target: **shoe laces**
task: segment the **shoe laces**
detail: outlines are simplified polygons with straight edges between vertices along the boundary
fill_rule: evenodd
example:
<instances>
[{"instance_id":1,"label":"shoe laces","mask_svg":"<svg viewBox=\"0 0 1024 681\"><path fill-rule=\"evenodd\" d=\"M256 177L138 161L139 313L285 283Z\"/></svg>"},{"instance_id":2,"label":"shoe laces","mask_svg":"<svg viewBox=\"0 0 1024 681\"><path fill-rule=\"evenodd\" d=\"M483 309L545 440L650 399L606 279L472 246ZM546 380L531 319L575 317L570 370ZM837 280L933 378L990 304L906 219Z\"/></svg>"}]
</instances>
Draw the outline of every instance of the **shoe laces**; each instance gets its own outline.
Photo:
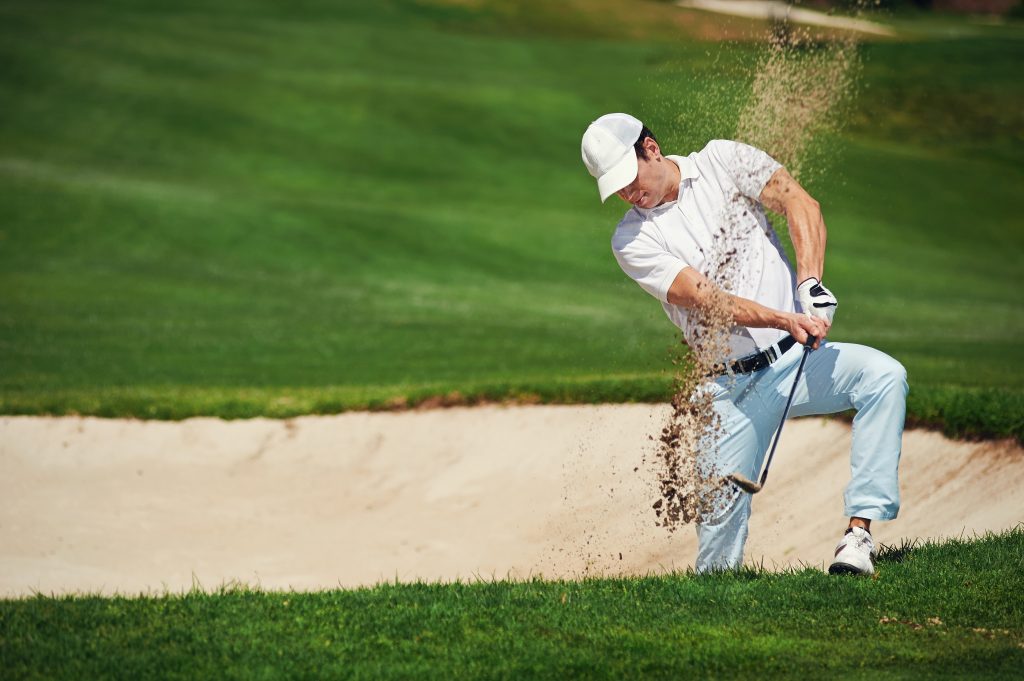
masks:
<instances>
[{"instance_id":1,"label":"shoe laces","mask_svg":"<svg viewBox=\"0 0 1024 681\"><path fill-rule=\"evenodd\" d=\"M851 528L847 529L846 533L848 543L853 543L856 548L860 549L866 547L870 555L875 553L874 543L872 538L870 532L862 528ZM853 531L856 529L860 529L860 532Z\"/></svg>"}]
</instances>

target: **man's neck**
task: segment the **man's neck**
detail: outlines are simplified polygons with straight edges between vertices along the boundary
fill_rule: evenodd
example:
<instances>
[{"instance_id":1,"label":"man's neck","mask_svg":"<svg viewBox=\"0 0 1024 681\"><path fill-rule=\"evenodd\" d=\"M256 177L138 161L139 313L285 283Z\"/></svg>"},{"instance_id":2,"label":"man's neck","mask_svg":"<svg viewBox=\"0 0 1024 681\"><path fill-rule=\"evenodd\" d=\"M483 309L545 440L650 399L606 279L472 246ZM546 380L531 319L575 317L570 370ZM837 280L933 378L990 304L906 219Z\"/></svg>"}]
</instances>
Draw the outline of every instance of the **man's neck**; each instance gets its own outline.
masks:
<instances>
[{"instance_id":1,"label":"man's neck","mask_svg":"<svg viewBox=\"0 0 1024 681\"><path fill-rule=\"evenodd\" d=\"M661 204L677 201L681 182L681 172L678 164L674 161L666 157L665 160L670 164L668 173L669 177L666 182L671 182L671 186L669 190L665 195Z\"/></svg>"}]
</instances>

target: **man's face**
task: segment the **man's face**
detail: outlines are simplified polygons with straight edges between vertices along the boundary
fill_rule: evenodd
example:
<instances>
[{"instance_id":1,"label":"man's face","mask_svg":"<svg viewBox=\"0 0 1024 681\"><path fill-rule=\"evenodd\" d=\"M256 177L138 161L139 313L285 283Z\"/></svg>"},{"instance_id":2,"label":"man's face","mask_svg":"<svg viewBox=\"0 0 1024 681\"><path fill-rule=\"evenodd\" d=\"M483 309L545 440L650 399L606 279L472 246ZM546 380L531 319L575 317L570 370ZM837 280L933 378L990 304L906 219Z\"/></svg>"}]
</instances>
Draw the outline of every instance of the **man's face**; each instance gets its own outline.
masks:
<instances>
[{"instance_id":1,"label":"man's face","mask_svg":"<svg viewBox=\"0 0 1024 681\"><path fill-rule=\"evenodd\" d=\"M628 203L643 208L648 209L670 200L674 200L678 185L672 172L674 163L663 157L657 144L652 138L646 138L644 147L647 152L647 159L638 156L638 173L633 182L617 192L618 196Z\"/></svg>"}]
</instances>

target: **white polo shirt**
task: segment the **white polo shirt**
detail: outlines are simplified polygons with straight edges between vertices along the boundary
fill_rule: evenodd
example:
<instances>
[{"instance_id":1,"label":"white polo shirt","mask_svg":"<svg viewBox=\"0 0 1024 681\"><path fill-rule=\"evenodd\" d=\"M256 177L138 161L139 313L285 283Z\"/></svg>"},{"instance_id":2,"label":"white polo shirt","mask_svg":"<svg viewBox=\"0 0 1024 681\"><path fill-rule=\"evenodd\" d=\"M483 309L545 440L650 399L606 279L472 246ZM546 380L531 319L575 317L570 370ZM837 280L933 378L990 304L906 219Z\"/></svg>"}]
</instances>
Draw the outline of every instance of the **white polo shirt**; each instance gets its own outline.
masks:
<instances>
[{"instance_id":1,"label":"white polo shirt","mask_svg":"<svg viewBox=\"0 0 1024 681\"><path fill-rule=\"evenodd\" d=\"M667 156L680 167L681 181L677 200L648 209L632 207L619 223L612 238L612 250L622 270L650 294L660 300L668 318L682 330L688 342L693 344L695 328L691 328L686 308L669 303L666 296L673 281L684 268L693 267L732 294L755 301L767 307L787 312L797 311L794 303L795 275L758 199L772 174L782 166L763 151L742 143L714 139L702 150L686 157ZM730 358L746 356L779 340L786 333L775 329L733 326L730 337Z\"/></svg>"}]
</instances>

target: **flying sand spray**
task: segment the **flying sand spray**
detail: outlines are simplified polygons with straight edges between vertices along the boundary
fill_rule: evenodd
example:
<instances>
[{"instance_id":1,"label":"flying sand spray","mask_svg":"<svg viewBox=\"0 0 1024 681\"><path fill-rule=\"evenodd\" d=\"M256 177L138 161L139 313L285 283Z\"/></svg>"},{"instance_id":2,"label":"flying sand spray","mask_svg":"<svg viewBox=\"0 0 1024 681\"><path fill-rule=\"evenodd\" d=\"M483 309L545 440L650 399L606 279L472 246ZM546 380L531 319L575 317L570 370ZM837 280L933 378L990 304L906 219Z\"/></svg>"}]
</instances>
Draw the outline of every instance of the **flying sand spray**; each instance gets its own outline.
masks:
<instances>
[{"instance_id":1,"label":"flying sand spray","mask_svg":"<svg viewBox=\"0 0 1024 681\"><path fill-rule=\"evenodd\" d=\"M695 100L696 114L678 118L676 136L693 139L729 137L767 151L803 183L809 175L821 175L825 157L813 143L842 128L844 108L854 93L861 63L853 34L825 41L802 29L794 29L781 36L773 36L758 60L746 99L739 106L738 119L730 122L726 113L732 109L731 99L711 78L703 89L709 98ZM657 497L652 505L657 524L671 532L688 523L713 517L730 502L729 488L735 486L753 495L762 489L782 430L780 424L758 483L737 472L723 477L708 454L725 432L711 392L701 389L707 375L713 373L730 351L729 335L734 322L730 303L722 291L733 290L745 273L737 269L740 254L736 251L745 224L744 213L753 207L738 196L715 235L715 248L708 255L707 277L713 284L706 307L690 311L695 330L681 371L677 373L670 417L658 436L650 467L656 481ZM806 347L794 385L794 391L808 351ZM787 419L793 396L791 392L782 420Z\"/></svg>"}]
</instances>

